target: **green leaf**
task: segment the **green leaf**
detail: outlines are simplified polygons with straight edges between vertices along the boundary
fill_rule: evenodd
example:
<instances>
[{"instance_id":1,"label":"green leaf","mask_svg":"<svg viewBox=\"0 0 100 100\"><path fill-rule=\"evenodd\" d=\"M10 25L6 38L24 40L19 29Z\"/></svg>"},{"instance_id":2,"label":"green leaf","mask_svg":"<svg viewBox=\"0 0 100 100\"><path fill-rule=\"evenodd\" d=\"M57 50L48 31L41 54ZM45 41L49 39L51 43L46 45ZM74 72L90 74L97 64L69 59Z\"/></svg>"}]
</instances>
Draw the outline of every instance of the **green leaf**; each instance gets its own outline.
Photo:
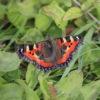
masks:
<instances>
[{"instance_id":1,"label":"green leaf","mask_svg":"<svg viewBox=\"0 0 100 100\"><path fill-rule=\"evenodd\" d=\"M35 6L38 2L39 5L38 0L37 1L33 0L25 0L22 2L17 2L18 8L19 6L18 10L21 14L29 18L35 16L36 12L36 9L34 9L34 4Z\"/></svg>"},{"instance_id":2,"label":"green leaf","mask_svg":"<svg viewBox=\"0 0 100 100\"><path fill-rule=\"evenodd\" d=\"M30 43L39 42L41 40L42 42L43 38L42 33L40 32L41 31L36 28L30 28L28 29L27 29L25 34L21 39L22 42L26 43ZM19 41L18 40L18 42L19 42Z\"/></svg>"},{"instance_id":3,"label":"green leaf","mask_svg":"<svg viewBox=\"0 0 100 100\"><path fill-rule=\"evenodd\" d=\"M79 18L74 21L74 22L76 26L81 27L85 25L86 23L84 19L80 18Z\"/></svg>"},{"instance_id":4,"label":"green leaf","mask_svg":"<svg viewBox=\"0 0 100 100\"><path fill-rule=\"evenodd\" d=\"M3 85L7 83L7 81L1 77L0 78L0 88L2 84Z\"/></svg>"},{"instance_id":5,"label":"green leaf","mask_svg":"<svg viewBox=\"0 0 100 100\"><path fill-rule=\"evenodd\" d=\"M20 70L18 68L17 70L11 71L8 72L3 75L2 77L9 82L13 81L20 78L21 74Z\"/></svg>"},{"instance_id":6,"label":"green leaf","mask_svg":"<svg viewBox=\"0 0 100 100\"><path fill-rule=\"evenodd\" d=\"M84 52L82 52L83 54L82 59L82 63L83 65L87 65L96 61L96 59L94 59L92 49L94 48L92 44L85 44L82 51ZM95 52L95 51L94 50L94 52Z\"/></svg>"},{"instance_id":7,"label":"green leaf","mask_svg":"<svg viewBox=\"0 0 100 100\"><path fill-rule=\"evenodd\" d=\"M40 12L39 13L36 17L35 26L41 31L46 31L48 27L49 27L51 23L51 19L47 16L43 14Z\"/></svg>"},{"instance_id":8,"label":"green leaf","mask_svg":"<svg viewBox=\"0 0 100 100\"><path fill-rule=\"evenodd\" d=\"M38 78L40 86L41 92L42 90L45 100L46 100L50 99L50 95L48 87L48 83L46 79L46 77L44 77L41 73Z\"/></svg>"},{"instance_id":9,"label":"green leaf","mask_svg":"<svg viewBox=\"0 0 100 100\"><path fill-rule=\"evenodd\" d=\"M64 21L72 20L78 18L82 16L82 12L80 8L76 7L71 7L65 14L63 18Z\"/></svg>"},{"instance_id":10,"label":"green leaf","mask_svg":"<svg viewBox=\"0 0 100 100\"><path fill-rule=\"evenodd\" d=\"M82 65L84 66L89 64L92 63L99 61L100 55L100 48L93 48L96 47L92 44L85 44L82 51L83 51L82 54L83 54L82 57Z\"/></svg>"},{"instance_id":11,"label":"green leaf","mask_svg":"<svg viewBox=\"0 0 100 100\"><path fill-rule=\"evenodd\" d=\"M86 44L92 41L92 37L94 32L95 31L93 27L91 27L88 31L84 38L84 42L86 42Z\"/></svg>"},{"instance_id":12,"label":"green leaf","mask_svg":"<svg viewBox=\"0 0 100 100\"><path fill-rule=\"evenodd\" d=\"M70 0L54 0L58 3L60 3L58 4L62 6L62 8L68 7L71 7L72 5L72 1Z\"/></svg>"},{"instance_id":13,"label":"green leaf","mask_svg":"<svg viewBox=\"0 0 100 100\"><path fill-rule=\"evenodd\" d=\"M26 95L26 100L40 100L36 92L29 88L27 88L25 89Z\"/></svg>"},{"instance_id":14,"label":"green leaf","mask_svg":"<svg viewBox=\"0 0 100 100\"><path fill-rule=\"evenodd\" d=\"M85 36L83 42L84 40L83 44L84 42L83 48L82 52L83 51L82 61L83 65L85 65L91 63L97 62L99 60L99 56L97 55L100 55L99 49L97 46L97 49L95 43L92 42L92 37L95 30L95 29L91 27L88 31L86 35ZM93 50L94 49L96 50Z\"/></svg>"},{"instance_id":15,"label":"green leaf","mask_svg":"<svg viewBox=\"0 0 100 100\"><path fill-rule=\"evenodd\" d=\"M36 85L38 81L38 72L35 67L36 66L34 66L31 64L29 64L28 67L26 74L26 81L27 85L31 88L35 88Z\"/></svg>"},{"instance_id":16,"label":"green leaf","mask_svg":"<svg viewBox=\"0 0 100 100\"><path fill-rule=\"evenodd\" d=\"M5 6L1 4L0 5L0 18L1 20L4 16L5 13L6 15L6 6Z\"/></svg>"},{"instance_id":17,"label":"green leaf","mask_svg":"<svg viewBox=\"0 0 100 100\"><path fill-rule=\"evenodd\" d=\"M91 21L93 22L90 22L81 27L76 31L78 32L74 31L73 33L76 35L78 35L85 31L86 31L94 25L95 25L95 22Z\"/></svg>"},{"instance_id":18,"label":"green leaf","mask_svg":"<svg viewBox=\"0 0 100 100\"><path fill-rule=\"evenodd\" d=\"M82 93L84 97L84 100L97 100L97 98L100 94L100 80L96 81L94 81L84 86L83 87L81 90Z\"/></svg>"},{"instance_id":19,"label":"green leaf","mask_svg":"<svg viewBox=\"0 0 100 100\"><path fill-rule=\"evenodd\" d=\"M59 90L58 95L59 93L58 97L59 96L58 98L61 98L58 100L74 100L75 94L77 99L77 96L81 95L80 90L80 89L82 86L83 80L83 76L82 72L80 72L76 70L74 71L73 71L69 74L67 78L65 77L60 80L56 85L56 88L58 92ZM74 99L68 99L72 97L70 96L73 95L72 98ZM75 100L77 100L76 98ZM61 99L62 98L64 99Z\"/></svg>"},{"instance_id":20,"label":"green leaf","mask_svg":"<svg viewBox=\"0 0 100 100\"><path fill-rule=\"evenodd\" d=\"M0 70L0 76L2 76L7 72L1 72Z\"/></svg>"},{"instance_id":21,"label":"green leaf","mask_svg":"<svg viewBox=\"0 0 100 100\"><path fill-rule=\"evenodd\" d=\"M84 11L88 10L91 6L95 5L95 1L97 0L87 0L81 5L81 9Z\"/></svg>"},{"instance_id":22,"label":"green leaf","mask_svg":"<svg viewBox=\"0 0 100 100\"><path fill-rule=\"evenodd\" d=\"M93 73L95 73L99 78L100 76L100 66L99 68L100 64L99 62L97 62L93 64L92 63L91 68ZM99 53L99 55L100 55L100 54Z\"/></svg>"},{"instance_id":23,"label":"green leaf","mask_svg":"<svg viewBox=\"0 0 100 100\"><path fill-rule=\"evenodd\" d=\"M23 26L24 26L27 20L27 16L23 15L19 12L19 7L17 3L19 2L14 2L13 0L9 3L8 8L8 10L7 15L10 22L14 24L12 25L14 25L19 29Z\"/></svg>"},{"instance_id":24,"label":"green leaf","mask_svg":"<svg viewBox=\"0 0 100 100\"><path fill-rule=\"evenodd\" d=\"M39 0L24 0L23 2L19 1L15 1L11 0L8 6L8 11L7 15L10 22L14 24L12 25L15 25L18 29L22 28L19 26L24 26L26 23L28 19L35 17L36 13L37 15L37 10L35 6L37 5L38 1Z\"/></svg>"},{"instance_id":25,"label":"green leaf","mask_svg":"<svg viewBox=\"0 0 100 100\"><path fill-rule=\"evenodd\" d=\"M14 34L16 30L17 29L12 28L8 28L8 29L0 32L0 41L4 41L12 39L12 37L16 34Z\"/></svg>"},{"instance_id":26,"label":"green leaf","mask_svg":"<svg viewBox=\"0 0 100 100\"><path fill-rule=\"evenodd\" d=\"M0 71L6 72L11 71L18 69L18 67L20 63L20 61L16 53L12 53L0 51Z\"/></svg>"},{"instance_id":27,"label":"green leaf","mask_svg":"<svg viewBox=\"0 0 100 100\"><path fill-rule=\"evenodd\" d=\"M99 47L96 48L92 51L92 57L94 58L91 60L91 62L93 61L93 62L98 62L100 60L100 48ZM94 60L93 59L94 59Z\"/></svg>"},{"instance_id":28,"label":"green leaf","mask_svg":"<svg viewBox=\"0 0 100 100\"><path fill-rule=\"evenodd\" d=\"M44 5L48 4L53 0L40 0L40 3Z\"/></svg>"},{"instance_id":29,"label":"green leaf","mask_svg":"<svg viewBox=\"0 0 100 100\"><path fill-rule=\"evenodd\" d=\"M58 2L53 2L51 3L47 6L43 7L43 9L45 14L53 19L59 28L64 29L67 24L67 21L63 21L62 19L65 13L63 9L56 3Z\"/></svg>"},{"instance_id":30,"label":"green leaf","mask_svg":"<svg viewBox=\"0 0 100 100\"><path fill-rule=\"evenodd\" d=\"M35 91L26 85L24 81L22 80L18 80L16 81L24 90L24 94L25 92L24 96L24 100L39 100L39 98L36 92L37 91Z\"/></svg>"},{"instance_id":31,"label":"green leaf","mask_svg":"<svg viewBox=\"0 0 100 100\"><path fill-rule=\"evenodd\" d=\"M60 80L57 84L58 85L56 85L58 90L61 91L66 92L64 93L71 92L74 88L78 87L76 88L80 88L82 85L83 80L83 76L82 72L80 72L76 70L74 71L73 71L69 74L67 78L65 77ZM75 83L76 83L76 84L75 85Z\"/></svg>"},{"instance_id":32,"label":"green leaf","mask_svg":"<svg viewBox=\"0 0 100 100\"><path fill-rule=\"evenodd\" d=\"M23 96L23 94L24 92L22 87L16 84L12 83L11 83L9 84L8 84L0 86L0 100L22 100Z\"/></svg>"},{"instance_id":33,"label":"green leaf","mask_svg":"<svg viewBox=\"0 0 100 100\"><path fill-rule=\"evenodd\" d=\"M49 27L47 31L50 36L54 38L61 37L62 35L62 30L59 28L53 23L50 27L50 29Z\"/></svg>"},{"instance_id":34,"label":"green leaf","mask_svg":"<svg viewBox=\"0 0 100 100\"><path fill-rule=\"evenodd\" d=\"M100 22L100 1L98 0L96 0L95 7L97 11L97 16Z\"/></svg>"},{"instance_id":35,"label":"green leaf","mask_svg":"<svg viewBox=\"0 0 100 100\"><path fill-rule=\"evenodd\" d=\"M60 0L62 4L66 6L67 7L71 7L72 5L72 1L70 0Z\"/></svg>"}]
</instances>

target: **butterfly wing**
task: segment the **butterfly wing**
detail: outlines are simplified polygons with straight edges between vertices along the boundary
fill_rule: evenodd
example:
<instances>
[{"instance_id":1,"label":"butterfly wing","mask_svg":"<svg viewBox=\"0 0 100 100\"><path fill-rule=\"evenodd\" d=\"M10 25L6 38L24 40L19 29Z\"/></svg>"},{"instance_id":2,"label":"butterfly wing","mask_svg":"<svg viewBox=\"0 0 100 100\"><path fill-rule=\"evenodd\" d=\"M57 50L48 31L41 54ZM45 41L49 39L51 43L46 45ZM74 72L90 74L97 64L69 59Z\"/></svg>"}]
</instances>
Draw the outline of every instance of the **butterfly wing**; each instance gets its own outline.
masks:
<instances>
[{"instance_id":1,"label":"butterfly wing","mask_svg":"<svg viewBox=\"0 0 100 100\"><path fill-rule=\"evenodd\" d=\"M50 60L49 61L45 60L50 57L47 56L53 53L50 51L52 48L52 47L50 48L45 46L46 43L46 45L48 44L47 41L48 40L40 42L33 45L20 45L17 50L17 52L20 58L26 61L30 62L34 64L39 68L45 71L50 70L56 68L66 66L64 65L68 64L69 61L72 55L72 53L73 53L80 42L80 38L77 36L67 36L63 38L59 38L55 39L54 40L57 46L57 51L55 48L54 51L56 56L56 59L55 63ZM61 56L59 57L56 55L60 55L59 54L58 52L60 51L61 52ZM52 46L52 44L49 45ZM43 52L44 51L46 52ZM58 60L57 58L58 57Z\"/></svg>"}]
</instances>

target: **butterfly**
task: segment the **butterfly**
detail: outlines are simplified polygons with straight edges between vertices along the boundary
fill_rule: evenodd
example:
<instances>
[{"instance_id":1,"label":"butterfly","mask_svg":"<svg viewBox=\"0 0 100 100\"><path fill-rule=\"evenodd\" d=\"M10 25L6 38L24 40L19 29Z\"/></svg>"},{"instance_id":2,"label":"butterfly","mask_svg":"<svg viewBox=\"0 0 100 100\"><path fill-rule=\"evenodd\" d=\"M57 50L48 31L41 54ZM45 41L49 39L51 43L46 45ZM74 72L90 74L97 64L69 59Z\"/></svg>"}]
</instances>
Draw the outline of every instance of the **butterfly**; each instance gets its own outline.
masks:
<instances>
[{"instance_id":1,"label":"butterfly","mask_svg":"<svg viewBox=\"0 0 100 100\"><path fill-rule=\"evenodd\" d=\"M72 58L72 53L75 51L79 44L81 40L79 36L65 36L67 37L63 37L52 39L47 39L47 40L36 43L32 44L34 45L29 44L25 45L19 45L17 49L17 53L19 57L20 58L37 66L37 68L42 69L40 70L46 71L58 68L63 68L64 66L68 66L68 64Z\"/></svg>"}]
</instances>

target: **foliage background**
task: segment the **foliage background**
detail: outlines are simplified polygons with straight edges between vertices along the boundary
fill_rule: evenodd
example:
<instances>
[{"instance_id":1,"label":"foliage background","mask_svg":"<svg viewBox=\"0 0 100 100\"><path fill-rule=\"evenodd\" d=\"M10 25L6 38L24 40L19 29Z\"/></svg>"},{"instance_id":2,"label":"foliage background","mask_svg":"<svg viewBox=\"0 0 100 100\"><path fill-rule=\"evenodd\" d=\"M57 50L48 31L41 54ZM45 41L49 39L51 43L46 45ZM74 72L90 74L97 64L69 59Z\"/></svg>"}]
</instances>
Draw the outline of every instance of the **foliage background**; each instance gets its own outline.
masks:
<instances>
[{"instance_id":1,"label":"foliage background","mask_svg":"<svg viewBox=\"0 0 100 100\"><path fill-rule=\"evenodd\" d=\"M100 0L0 0L0 100L100 100L100 43ZM16 44L32 43L44 40L47 34L48 33L52 38L58 37L64 35L82 35L83 43L79 47L78 51L73 54L73 59L66 68L54 70L47 73L42 72L34 66L25 62L21 61L18 57L16 53Z\"/></svg>"}]
</instances>

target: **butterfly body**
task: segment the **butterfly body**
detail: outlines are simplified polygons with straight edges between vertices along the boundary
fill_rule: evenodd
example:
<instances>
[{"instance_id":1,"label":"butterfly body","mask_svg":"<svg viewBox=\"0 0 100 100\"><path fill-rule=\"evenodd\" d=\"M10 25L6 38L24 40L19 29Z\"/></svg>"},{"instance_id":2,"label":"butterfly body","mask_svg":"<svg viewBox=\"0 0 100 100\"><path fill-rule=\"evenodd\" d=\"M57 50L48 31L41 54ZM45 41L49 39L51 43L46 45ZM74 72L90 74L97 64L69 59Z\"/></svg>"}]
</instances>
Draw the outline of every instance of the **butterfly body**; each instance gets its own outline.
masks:
<instances>
[{"instance_id":1,"label":"butterfly body","mask_svg":"<svg viewBox=\"0 0 100 100\"><path fill-rule=\"evenodd\" d=\"M65 36L67 37L53 39L51 40L47 40L40 42L36 43L33 45L23 45L19 46L17 52L20 58L26 61L30 62L34 64L39 68L45 71L48 70L54 69L59 67L63 67L67 65L68 63L72 58L72 53L73 53L80 42L80 38L77 36Z\"/></svg>"}]
</instances>

